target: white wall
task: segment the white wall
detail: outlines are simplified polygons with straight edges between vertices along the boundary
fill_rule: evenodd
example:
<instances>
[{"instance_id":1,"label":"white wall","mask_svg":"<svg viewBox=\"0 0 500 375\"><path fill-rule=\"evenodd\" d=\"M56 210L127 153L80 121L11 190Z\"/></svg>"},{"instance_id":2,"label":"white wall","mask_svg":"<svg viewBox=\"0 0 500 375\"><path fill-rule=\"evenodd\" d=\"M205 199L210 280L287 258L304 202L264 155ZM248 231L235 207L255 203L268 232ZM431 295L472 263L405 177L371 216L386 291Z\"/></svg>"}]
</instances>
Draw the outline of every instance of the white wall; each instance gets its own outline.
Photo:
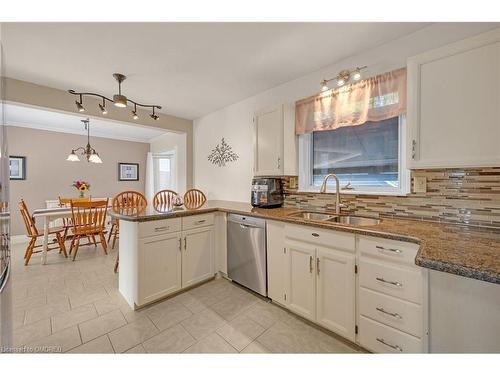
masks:
<instances>
[{"instance_id":1,"label":"white wall","mask_svg":"<svg viewBox=\"0 0 500 375\"><path fill-rule=\"evenodd\" d=\"M175 151L176 159L176 167L177 171L176 175L177 183L177 193L184 194L186 190L187 162L186 133L179 133L169 132L169 133L159 136L150 141L150 149L152 153L157 153Z\"/></svg>"},{"instance_id":2,"label":"white wall","mask_svg":"<svg viewBox=\"0 0 500 375\"><path fill-rule=\"evenodd\" d=\"M319 91L319 84L322 79L334 76L342 69L365 65L369 68L364 71L365 77L382 73L406 65L406 59L411 56L500 26L500 24L455 23L451 24L435 24L410 35L335 63L318 71L281 85L202 117L194 121L194 185L205 192L208 198L249 202L253 163L252 136L252 119L255 112L267 107L297 100L313 95ZM213 165L206 159L211 151L223 136L239 156L238 160L221 168Z\"/></svg>"}]
</instances>

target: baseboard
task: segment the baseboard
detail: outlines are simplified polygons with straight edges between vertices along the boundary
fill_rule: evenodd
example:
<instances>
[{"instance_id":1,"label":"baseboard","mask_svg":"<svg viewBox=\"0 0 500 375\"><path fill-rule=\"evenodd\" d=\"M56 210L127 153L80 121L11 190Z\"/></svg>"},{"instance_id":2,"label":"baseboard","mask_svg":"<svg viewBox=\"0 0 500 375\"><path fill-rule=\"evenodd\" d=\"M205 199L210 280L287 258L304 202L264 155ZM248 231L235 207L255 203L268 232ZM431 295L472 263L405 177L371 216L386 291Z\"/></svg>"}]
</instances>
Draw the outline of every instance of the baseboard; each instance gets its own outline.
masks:
<instances>
[{"instance_id":1,"label":"baseboard","mask_svg":"<svg viewBox=\"0 0 500 375\"><path fill-rule=\"evenodd\" d=\"M11 243L12 244L17 244L26 243L29 241L29 237L25 235L15 235L10 237Z\"/></svg>"}]
</instances>

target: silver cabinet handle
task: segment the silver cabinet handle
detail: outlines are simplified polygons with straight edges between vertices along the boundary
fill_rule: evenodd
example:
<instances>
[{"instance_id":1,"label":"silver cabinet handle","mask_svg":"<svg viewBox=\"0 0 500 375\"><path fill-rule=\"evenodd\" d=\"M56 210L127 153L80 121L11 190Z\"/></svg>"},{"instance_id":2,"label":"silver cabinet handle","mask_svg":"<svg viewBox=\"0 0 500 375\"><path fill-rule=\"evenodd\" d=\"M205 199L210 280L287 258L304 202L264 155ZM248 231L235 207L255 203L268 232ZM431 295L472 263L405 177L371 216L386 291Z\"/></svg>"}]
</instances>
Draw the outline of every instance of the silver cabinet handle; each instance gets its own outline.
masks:
<instances>
[{"instance_id":1,"label":"silver cabinet handle","mask_svg":"<svg viewBox=\"0 0 500 375\"><path fill-rule=\"evenodd\" d=\"M376 307L376 310L380 312L391 316L400 319L402 319L402 317L401 315L397 313L393 313L389 312L384 309L380 307Z\"/></svg>"},{"instance_id":2,"label":"silver cabinet handle","mask_svg":"<svg viewBox=\"0 0 500 375\"><path fill-rule=\"evenodd\" d=\"M383 252L384 251L389 251L394 253L401 254L403 251L399 249L391 248L386 248L382 246L376 245L376 247L379 251Z\"/></svg>"},{"instance_id":3,"label":"silver cabinet handle","mask_svg":"<svg viewBox=\"0 0 500 375\"><path fill-rule=\"evenodd\" d=\"M164 231L169 229L169 226L163 226L161 227L155 227L154 230L157 231Z\"/></svg>"},{"instance_id":4,"label":"silver cabinet handle","mask_svg":"<svg viewBox=\"0 0 500 375\"><path fill-rule=\"evenodd\" d=\"M416 158L416 140L414 140L416 139L412 140L412 159L415 160Z\"/></svg>"},{"instance_id":5,"label":"silver cabinet handle","mask_svg":"<svg viewBox=\"0 0 500 375\"><path fill-rule=\"evenodd\" d=\"M204 220L199 220L195 222L195 225L201 224L207 221L205 220L207 219L202 219Z\"/></svg>"},{"instance_id":6,"label":"silver cabinet handle","mask_svg":"<svg viewBox=\"0 0 500 375\"><path fill-rule=\"evenodd\" d=\"M277 168L280 169L281 165L281 159L282 158L278 157L277 162Z\"/></svg>"},{"instance_id":7,"label":"silver cabinet handle","mask_svg":"<svg viewBox=\"0 0 500 375\"><path fill-rule=\"evenodd\" d=\"M316 264L317 274L319 277L320 273L320 259L318 258L316 258Z\"/></svg>"},{"instance_id":8,"label":"silver cabinet handle","mask_svg":"<svg viewBox=\"0 0 500 375\"><path fill-rule=\"evenodd\" d=\"M179 251L181 251L182 247L182 238L179 238Z\"/></svg>"},{"instance_id":9,"label":"silver cabinet handle","mask_svg":"<svg viewBox=\"0 0 500 375\"><path fill-rule=\"evenodd\" d=\"M376 277L376 280L381 282L397 286L398 287L402 287L403 285L402 283L395 281L390 281L383 279L385 278Z\"/></svg>"},{"instance_id":10,"label":"silver cabinet handle","mask_svg":"<svg viewBox=\"0 0 500 375\"><path fill-rule=\"evenodd\" d=\"M388 343L382 338L378 338L377 336L376 340L381 343L391 348L400 352L403 352L403 350L400 346Z\"/></svg>"},{"instance_id":11,"label":"silver cabinet handle","mask_svg":"<svg viewBox=\"0 0 500 375\"><path fill-rule=\"evenodd\" d=\"M309 263L310 273L314 272L313 271L313 258L314 257L310 256Z\"/></svg>"},{"instance_id":12,"label":"silver cabinet handle","mask_svg":"<svg viewBox=\"0 0 500 375\"><path fill-rule=\"evenodd\" d=\"M186 251L187 247L187 237L184 237L184 248Z\"/></svg>"}]
</instances>

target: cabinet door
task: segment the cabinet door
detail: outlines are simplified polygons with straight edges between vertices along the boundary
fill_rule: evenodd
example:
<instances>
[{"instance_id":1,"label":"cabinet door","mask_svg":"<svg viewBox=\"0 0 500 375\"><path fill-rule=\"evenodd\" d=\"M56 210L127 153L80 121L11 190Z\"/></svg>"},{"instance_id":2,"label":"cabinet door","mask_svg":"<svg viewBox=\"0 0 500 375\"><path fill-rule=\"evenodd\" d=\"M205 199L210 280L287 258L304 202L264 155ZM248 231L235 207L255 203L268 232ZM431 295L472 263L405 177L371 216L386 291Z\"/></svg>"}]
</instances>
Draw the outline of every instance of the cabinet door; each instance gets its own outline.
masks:
<instances>
[{"instance_id":1,"label":"cabinet door","mask_svg":"<svg viewBox=\"0 0 500 375\"><path fill-rule=\"evenodd\" d=\"M183 233L182 270L182 288L187 287L214 276L214 231L213 227L208 227L184 232Z\"/></svg>"},{"instance_id":2,"label":"cabinet door","mask_svg":"<svg viewBox=\"0 0 500 375\"><path fill-rule=\"evenodd\" d=\"M309 245L293 241L286 241L287 263L287 277L288 281L286 297L288 304L288 308L298 314L310 320L315 320L315 304L316 300L315 289L315 248Z\"/></svg>"},{"instance_id":3,"label":"cabinet door","mask_svg":"<svg viewBox=\"0 0 500 375\"><path fill-rule=\"evenodd\" d=\"M181 236L179 232L174 234L155 236L139 240L139 245L141 261L140 272L141 281L139 285L138 295L139 301L138 305L142 305L173 293L181 288Z\"/></svg>"},{"instance_id":4,"label":"cabinet door","mask_svg":"<svg viewBox=\"0 0 500 375\"><path fill-rule=\"evenodd\" d=\"M316 307L316 319L317 323L332 331L353 341L355 336L355 255L338 250L330 249L318 247L316 255L317 294Z\"/></svg>"},{"instance_id":5,"label":"cabinet door","mask_svg":"<svg viewBox=\"0 0 500 375\"><path fill-rule=\"evenodd\" d=\"M283 104L273 109L256 114L254 118L254 175L279 175L283 174Z\"/></svg>"},{"instance_id":6,"label":"cabinet door","mask_svg":"<svg viewBox=\"0 0 500 375\"><path fill-rule=\"evenodd\" d=\"M268 283L268 297L281 304L286 305L287 303L285 296L286 292L286 272L284 272L286 265L286 249L284 239L284 222L271 221L267 220L267 231L266 235L267 239L267 267L268 273L267 277Z\"/></svg>"},{"instance_id":7,"label":"cabinet door","mask_svg":"<svg viewBox=\"0 0 500 375\"><path fill-rule=\"evenodd\" d=\"M409 128L409 168L456 167L474 167L497 166L500 162L500 148L498 142L500 134L499 118L500 114L500 29L467 39L408 59L408 112L407 121Z\"/></svg>"}]
</instances>

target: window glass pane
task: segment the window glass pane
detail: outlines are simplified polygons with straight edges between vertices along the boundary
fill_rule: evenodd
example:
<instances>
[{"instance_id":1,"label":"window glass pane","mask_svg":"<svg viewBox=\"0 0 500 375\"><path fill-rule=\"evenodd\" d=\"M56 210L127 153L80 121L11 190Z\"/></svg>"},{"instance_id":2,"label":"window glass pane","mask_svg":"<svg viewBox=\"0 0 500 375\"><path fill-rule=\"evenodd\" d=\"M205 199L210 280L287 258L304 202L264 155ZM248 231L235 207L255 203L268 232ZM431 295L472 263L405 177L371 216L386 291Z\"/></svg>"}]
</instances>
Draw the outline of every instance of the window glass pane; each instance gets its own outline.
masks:
<instances>
[{"instance_id":1,"label":"window glass pane","mask_svg":"<svg viewBox=\"0 0 500 375\"><path fill-rule=\"evenodd\" d=\"M154 157L154 173L155 191L158 191L166 189L173 189L173 180L171 164L171 157Z\"/></svg>"},{"instance_id":2,"label":"window glass pane","mask_svg":"<svg viewBox=\"0 0 500 375\"><path fill-rule=\"evenodd\" d=\"M393 189L399 187L398 169L399 163L399 117L376 122L368 122L359 126L345 127L330 131L313 132L313 185L320 186L325 176L330 173L334 173L339 177L342 186L350 182L352 186L362 187L389 188ZM335 180L331 179L327 185L335 185Z\"/></svg>"}]
</instances>

